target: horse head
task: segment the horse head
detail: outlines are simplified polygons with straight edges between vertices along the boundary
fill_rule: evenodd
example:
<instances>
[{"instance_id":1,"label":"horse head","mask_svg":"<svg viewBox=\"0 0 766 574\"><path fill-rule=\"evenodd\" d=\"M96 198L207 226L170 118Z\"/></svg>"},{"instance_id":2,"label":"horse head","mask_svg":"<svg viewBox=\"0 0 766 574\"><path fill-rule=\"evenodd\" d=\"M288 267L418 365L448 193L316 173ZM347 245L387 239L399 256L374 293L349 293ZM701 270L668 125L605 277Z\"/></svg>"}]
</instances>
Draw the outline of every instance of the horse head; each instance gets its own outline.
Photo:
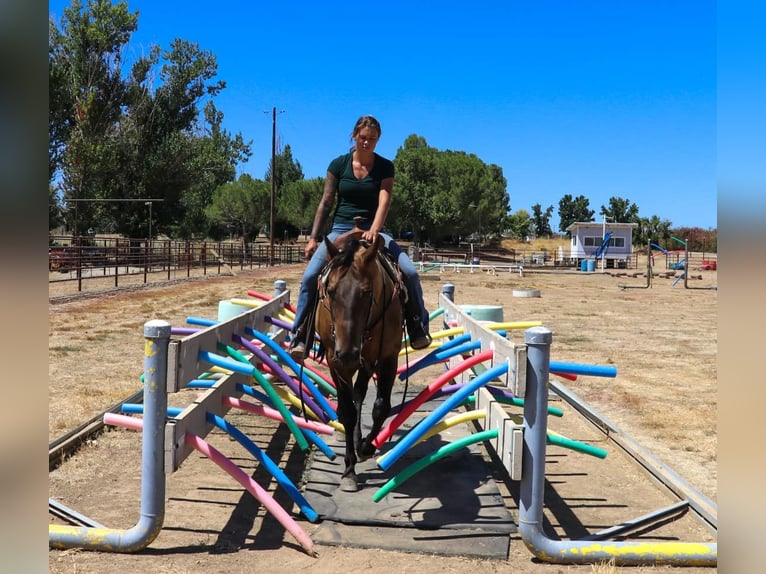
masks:
<instances>
[{"instance_id":1,"label":"horse head","mask_svg":"<svg viewBox=\"0 0 766 574\"><path fill-rule=\"evenodd\" d=\"M363 358L362 351L368 336L368 326L376 304L375 293L379 291L380 273L376 266L377 255L384 241L380 236L374 245L370 245L351 234L338 238L334 244L325 238L330 259L323 285L323 304L329 312L330 325L322 325L323 321L318 321L317 328L321 337L323 331L327 332L327 326L331 329L331 345L326 345L327 357L331 365L345 371L355 371Z\"/></svg>"}]
</instances>

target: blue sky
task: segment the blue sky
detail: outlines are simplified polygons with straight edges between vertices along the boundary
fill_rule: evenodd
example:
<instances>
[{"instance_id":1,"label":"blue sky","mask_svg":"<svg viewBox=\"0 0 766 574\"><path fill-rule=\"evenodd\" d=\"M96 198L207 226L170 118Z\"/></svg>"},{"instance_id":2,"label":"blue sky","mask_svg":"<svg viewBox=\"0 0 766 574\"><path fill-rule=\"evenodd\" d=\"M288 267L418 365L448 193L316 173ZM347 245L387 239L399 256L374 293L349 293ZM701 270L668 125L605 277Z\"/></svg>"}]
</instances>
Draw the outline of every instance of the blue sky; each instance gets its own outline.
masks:
<instances>
[{"instance_id":1,"label":"blue sky","mask_svg":"<svg viewBox=\"0 0 766 574\"><path fill-rule=\"evenodd\" d=\"M552 228L558 229L558 200L566 194L587 196L596 215L613 195L637 203L641 217L656 215L676 226L716 227L716 3L711 0L510 0L463 2L283 2L128 0L130 11L139 10L139 29L132 37L128 57L146 52L153 43L167 49L174 38L184 38L215 54L226 88L215 100L228 130L252 141L253 157L238 170L263 179L271 155L271 108L278 109L277 134L281 145L289 144L307 178L324 176L329 160L348 149L351 128L359 115L374 114L384 130L376 151L392 159L408 134L422 135L431 147L475 153L481 160L501 166L508 183L511 211L553 204ZM57 18L69 2L50 1L49 12Z\"/></svg>"}]
</instances>

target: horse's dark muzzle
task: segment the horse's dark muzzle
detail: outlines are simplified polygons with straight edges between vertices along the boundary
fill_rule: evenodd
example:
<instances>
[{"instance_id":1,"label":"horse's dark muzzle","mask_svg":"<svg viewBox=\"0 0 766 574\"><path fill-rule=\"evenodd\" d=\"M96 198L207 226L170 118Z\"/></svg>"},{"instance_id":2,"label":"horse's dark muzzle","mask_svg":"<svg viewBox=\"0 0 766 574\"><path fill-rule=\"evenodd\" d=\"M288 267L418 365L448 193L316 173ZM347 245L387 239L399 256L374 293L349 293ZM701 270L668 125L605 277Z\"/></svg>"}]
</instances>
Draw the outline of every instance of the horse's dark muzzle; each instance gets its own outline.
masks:
<instances>
[{"instance_id":1,"label":"horse's dark muzzle","mask_svg":"<svg viewBox=\"0 0 766 574\"><path fill-rule=\"evenodd\" d=\"M360 357L360 348L355 346L349 349L336 349L334 360L339 367L347 368L351 368L359 365Z\"/></svg>"}]
</instances>

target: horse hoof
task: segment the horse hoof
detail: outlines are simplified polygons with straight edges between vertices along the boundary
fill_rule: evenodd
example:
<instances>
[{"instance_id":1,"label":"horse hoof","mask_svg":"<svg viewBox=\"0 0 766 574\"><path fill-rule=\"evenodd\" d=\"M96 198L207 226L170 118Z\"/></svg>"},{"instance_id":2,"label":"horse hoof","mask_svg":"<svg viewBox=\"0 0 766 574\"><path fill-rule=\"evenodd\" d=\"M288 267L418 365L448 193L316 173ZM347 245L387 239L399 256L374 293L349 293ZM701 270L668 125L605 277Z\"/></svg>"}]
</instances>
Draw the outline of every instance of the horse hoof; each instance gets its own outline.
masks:
<instances>
[{"instance_id":1,"label":"horse hoof","mask_svg":"<svg viewBox=\"0 0 766 574\"><path fill-rule=\"evenodd\" d=\"M357 492L359 489L356 479L349 477L342 477L340 483L340 490L346 492Z\"/></svg>"},{"instance_id":2,"label":"horse hoof","mask_svg":"<svg viewBox=\"0 0 766 574\"><path fill-rule=\"evenodd\" d=\"M376 448L369 442L365 441L357 453L358 459L362 461L366 460L372 457L376 453Z\"/></svg>"}]
</instances>

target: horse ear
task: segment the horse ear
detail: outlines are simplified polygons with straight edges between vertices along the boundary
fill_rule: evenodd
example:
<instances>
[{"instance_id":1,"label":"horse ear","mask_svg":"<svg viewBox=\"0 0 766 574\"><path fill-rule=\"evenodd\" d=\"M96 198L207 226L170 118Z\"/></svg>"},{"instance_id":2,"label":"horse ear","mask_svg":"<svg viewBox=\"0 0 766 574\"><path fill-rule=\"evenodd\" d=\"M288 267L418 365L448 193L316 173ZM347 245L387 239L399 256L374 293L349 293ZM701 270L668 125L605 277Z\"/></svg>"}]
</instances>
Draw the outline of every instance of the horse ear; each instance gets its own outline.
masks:
<instances>
[{"instance_id":1,"label":"horse ear","mask_svg":"<svg viewBox=\"0 0 766 574\"><path fill-rule=\"evenodd\" d=\"M333 242L329 240L327 236L324 237L324 242L326 246L330 259L331 259L338 255L339 251Z\"/></svg>"}]
</instances>

